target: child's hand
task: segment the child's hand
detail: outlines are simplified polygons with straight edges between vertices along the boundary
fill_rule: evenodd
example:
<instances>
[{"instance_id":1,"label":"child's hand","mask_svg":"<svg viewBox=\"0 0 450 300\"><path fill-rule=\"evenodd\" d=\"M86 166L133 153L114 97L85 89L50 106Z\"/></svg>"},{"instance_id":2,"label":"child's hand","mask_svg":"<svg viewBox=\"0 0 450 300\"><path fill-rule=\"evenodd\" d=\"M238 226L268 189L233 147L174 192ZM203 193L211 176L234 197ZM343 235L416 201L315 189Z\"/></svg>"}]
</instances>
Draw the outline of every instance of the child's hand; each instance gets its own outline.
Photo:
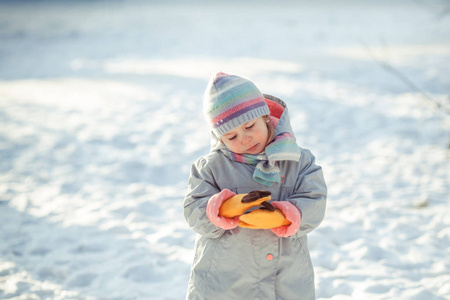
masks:
<instances>
[{"instance_id":1,"label":"child's hand","mask_svg":"<svg viewBox=\"0 0 450 300\"><path fill-rule=\"evenodd\" d=\"M249 209L253 207L261 205L261 203L271 200L271 193L267 191L253 191L247 194L238 194L224 201L220 207L219 211L219 215L228 218L234 218L242 215Z\"/></svg>"},{"instance_id":2,"label":"child's hand","mask_svg":"<svg viewBox=\"0 0 450 300\"><path fill-rule=\"evenodd\" d=\"M223 229L227 230L232 229L237 227L239 219L238 217L230 218L219 215L219 209L224 201L237 195L231 191L227 189L225 189L220 192L212 196L208 201L206 209L206 213L209 220L215 225Z\"/></svg>"}]
</instances>

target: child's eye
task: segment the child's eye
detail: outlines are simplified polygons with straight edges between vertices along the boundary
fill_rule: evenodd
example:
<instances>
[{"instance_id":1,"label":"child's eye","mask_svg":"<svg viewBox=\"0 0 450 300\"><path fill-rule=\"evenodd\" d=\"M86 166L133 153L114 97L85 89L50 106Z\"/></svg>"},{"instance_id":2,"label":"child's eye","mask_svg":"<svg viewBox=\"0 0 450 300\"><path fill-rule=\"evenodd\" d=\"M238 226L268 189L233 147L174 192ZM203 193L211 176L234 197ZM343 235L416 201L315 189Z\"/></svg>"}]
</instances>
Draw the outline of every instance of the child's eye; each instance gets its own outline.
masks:
<instances>
[{"instance_id":1,"label":"child's eye","mask_svg":"<svg viewBox=\"0 0 450 300\"><path fill-rule=\"evenodd\" d=\"M235 139L237 136L238 135L235 135L230 138L227 139L230 140L230 141Z\"/></svg>"},{"instance_id":2,"label":"child's eye","mask_svg":"<svg viewBox=\"0 0 450 300\"><path fill-rule=\"evenodd\" d=\"M245 128L247 129L251 129L255 124L254 122L253 124Z\"/></svg>"}]
</instances>

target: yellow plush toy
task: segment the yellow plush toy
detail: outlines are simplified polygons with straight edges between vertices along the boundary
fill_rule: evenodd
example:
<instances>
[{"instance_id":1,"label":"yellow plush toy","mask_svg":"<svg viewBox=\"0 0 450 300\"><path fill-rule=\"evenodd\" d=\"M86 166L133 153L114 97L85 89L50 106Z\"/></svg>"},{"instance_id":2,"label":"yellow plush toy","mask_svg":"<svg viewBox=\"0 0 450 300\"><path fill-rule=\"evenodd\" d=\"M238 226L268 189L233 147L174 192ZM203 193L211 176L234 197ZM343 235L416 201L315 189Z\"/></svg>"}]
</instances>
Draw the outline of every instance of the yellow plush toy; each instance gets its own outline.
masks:
<instances>
[{"instance_id":1,"label":"yellow plush toy","mask_svg":"<svg viewBox=\"0 0 450 300\"><path fill-rule=\"evenodd\" d=\"M278 209L270 210L266 208L261 208L244 215L240 216L240 220L238 224L241 227L249 228L254 229L270 229L291 224L291 222L285 218L284 214Z\"/></svg>"},{"instance_id":2,"label":"yellow plush toy","mask_svg":"<svg viewBox=\"0 0 450 300\"><path fill-rule=\"evenodd\" d=\"M228 218L233 218L237 216L241 216L243 214L249 209L253 207L258 206L262 203L270 200L271 193L267 191L253 191L247 194L238 194L224 201L220 207L219 211L219 215Z\"/></svg>"},{"instance_id":3,"label":"yellow plush toy","mask_svg":"<svg viewBox=\"0 0 450 300\"><path fill-rule=\"evenodd\" d=\"M284 214L278 209L276 209L268 202L271 198L271 193L267 191L253 191L247 194L238 194L226 200L221 206L219 210L219 215L228 218L233 218L239 216L239 226L241 227L255 229L270 229L291 224L291 222L285 218ZM262 205L262 207L253 211L246 213L248 209Z\"/></svg>"}]
</instances>

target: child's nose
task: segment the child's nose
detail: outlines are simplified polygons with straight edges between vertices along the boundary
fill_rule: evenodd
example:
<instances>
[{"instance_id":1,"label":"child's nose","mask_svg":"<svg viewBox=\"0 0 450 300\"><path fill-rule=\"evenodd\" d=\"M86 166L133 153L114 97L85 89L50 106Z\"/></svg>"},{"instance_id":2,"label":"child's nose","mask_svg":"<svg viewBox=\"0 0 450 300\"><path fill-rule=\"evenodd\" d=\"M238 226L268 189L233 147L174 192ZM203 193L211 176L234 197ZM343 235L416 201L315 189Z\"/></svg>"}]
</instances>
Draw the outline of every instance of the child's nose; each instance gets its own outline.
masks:
<instances>
[{"instance_id":1,"label":"child's nose","mask_svg":"<svg viewBox=\"0 0 450 300\"><path fill-rule=\"evenodd\" d=\"M243 135L242 139L242 143L245 144L246 144L252 140L252 139L251 135L245 135L247 134Z\"/></svg>"}]
</instances>

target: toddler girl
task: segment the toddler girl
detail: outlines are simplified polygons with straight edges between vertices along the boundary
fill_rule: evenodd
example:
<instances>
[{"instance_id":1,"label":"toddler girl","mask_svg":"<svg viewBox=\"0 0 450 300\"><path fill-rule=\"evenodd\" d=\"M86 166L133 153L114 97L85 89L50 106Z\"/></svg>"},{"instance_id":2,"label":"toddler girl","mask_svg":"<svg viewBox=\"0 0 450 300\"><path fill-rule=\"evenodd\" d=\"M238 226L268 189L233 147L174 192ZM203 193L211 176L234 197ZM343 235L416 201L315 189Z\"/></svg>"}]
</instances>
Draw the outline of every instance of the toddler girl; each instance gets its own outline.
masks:
<instances>
[{"instance_id":1,"label":"toddler girl","mask_svg":"<svg viewBox=\"0 0 450 300\"><path fill-rule=\"evenodd\" d=\"M270 95L263 95L250 79L219 72L212 77L206 89L204 100L204 112L211 129L212 148L209 154L200 158L193 164L188 185L189 190L184 203L184 215L190 227L197 232L194 257L186 299L228 300L233 299L260 300L273 299L315 299L313 270L307 244L307 234L317 227L324 218L327 191L321 168L315 164L315 159L311 152L298 146L291 128L287 107L283 101Z\"/></svg>"}]
</instances>

